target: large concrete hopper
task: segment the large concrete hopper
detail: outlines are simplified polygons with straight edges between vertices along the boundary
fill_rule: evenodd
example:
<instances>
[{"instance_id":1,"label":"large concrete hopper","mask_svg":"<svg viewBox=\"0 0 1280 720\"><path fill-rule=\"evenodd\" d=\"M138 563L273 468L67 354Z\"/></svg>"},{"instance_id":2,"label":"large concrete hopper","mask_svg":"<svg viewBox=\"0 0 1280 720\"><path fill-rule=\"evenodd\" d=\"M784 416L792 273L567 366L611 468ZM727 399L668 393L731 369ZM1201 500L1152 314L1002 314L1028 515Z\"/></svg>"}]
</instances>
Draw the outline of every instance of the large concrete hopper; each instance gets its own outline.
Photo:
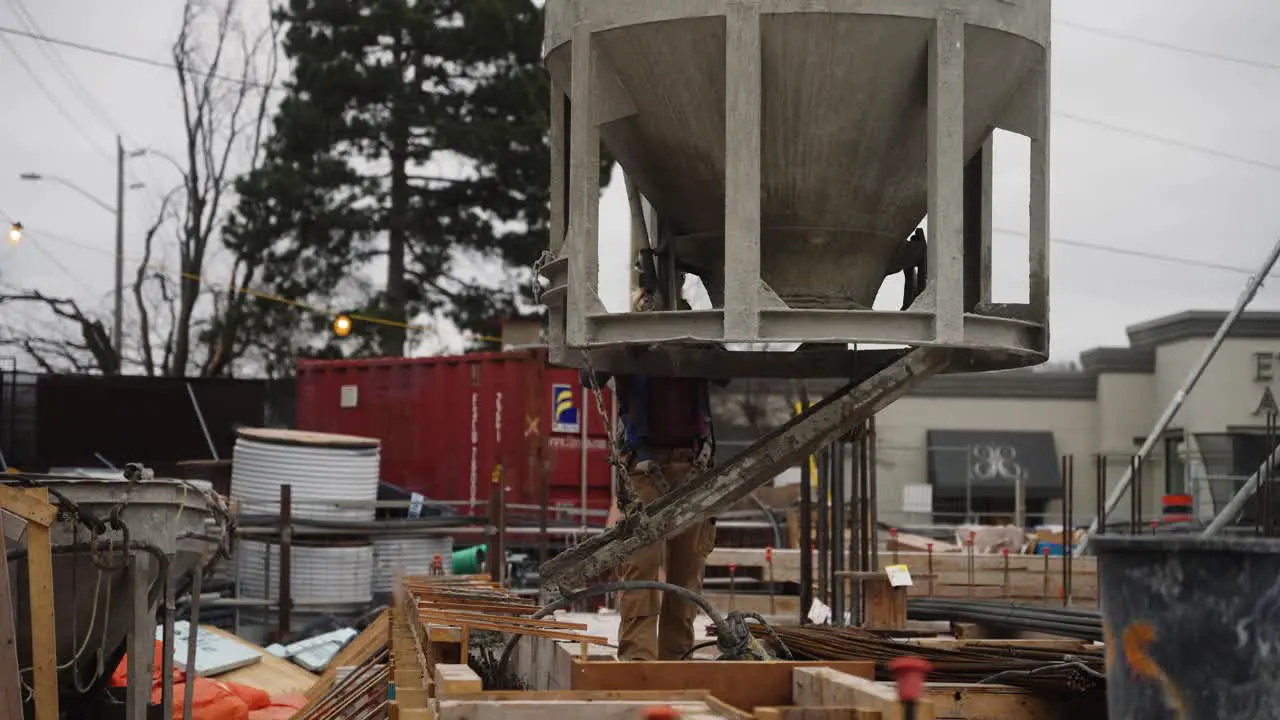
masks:
<instances>
[{"instance_id":1,"label":"large concrete hopper","mask_svg":"<svg viewBox=\"0 0 1280 720\"><path fill-rule=\"evenodd\" d=\"M553 220L551 249L540 271L551 283L543 297L551 311L551 345L560 362L581 362L576 352L588 349L597 368L752 375L847 375L852 342L958 347L956 369L990 369L1038 363L1047 351L1048 0L547 0L545 60L553 81ZM685 270L703 278L715 309L609 315L597 299L598 151L601 142L658 215L648 230L670 278ZM990 137L998 127L1032 138L1031 297L1023 306L990 303ZM918 266L926 255L928 283L904 312L877 313L870 309L886 276ZM723 343L803 343L812 350L792 354L707 350ZM908 237L928 214L927 244L907 245ZM634 350L662 342L661 354Z\"/></svg>"}]
</instances>

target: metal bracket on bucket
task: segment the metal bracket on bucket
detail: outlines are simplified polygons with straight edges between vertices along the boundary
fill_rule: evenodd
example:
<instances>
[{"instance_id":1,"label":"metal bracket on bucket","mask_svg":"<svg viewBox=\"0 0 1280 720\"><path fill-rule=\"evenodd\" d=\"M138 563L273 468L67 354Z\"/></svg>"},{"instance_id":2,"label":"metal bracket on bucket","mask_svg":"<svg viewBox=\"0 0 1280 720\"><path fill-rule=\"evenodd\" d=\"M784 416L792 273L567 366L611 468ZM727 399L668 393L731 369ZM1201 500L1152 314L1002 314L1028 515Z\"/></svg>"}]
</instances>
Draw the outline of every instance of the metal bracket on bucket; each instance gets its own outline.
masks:
<instances>
[{"instance_id":1,"label":"metal bracket on bucket","mask_svg":"<svg viewBox=\"0 0 1280 720\"><path fill-rule=\"evenodd\" d=\"M632 518L559 555L539 568L545 586L567 588L583 586L586 580L616 567L633 553L653 543L676 534L737 501L830 442L854 429L888 404L948 366L952 353L950 349L926 347L906 351L888 364L870 368L866 376L854 380L755 443L721 467L711 469L686 484L667 493Z\"/></svg>"}]
</instances>

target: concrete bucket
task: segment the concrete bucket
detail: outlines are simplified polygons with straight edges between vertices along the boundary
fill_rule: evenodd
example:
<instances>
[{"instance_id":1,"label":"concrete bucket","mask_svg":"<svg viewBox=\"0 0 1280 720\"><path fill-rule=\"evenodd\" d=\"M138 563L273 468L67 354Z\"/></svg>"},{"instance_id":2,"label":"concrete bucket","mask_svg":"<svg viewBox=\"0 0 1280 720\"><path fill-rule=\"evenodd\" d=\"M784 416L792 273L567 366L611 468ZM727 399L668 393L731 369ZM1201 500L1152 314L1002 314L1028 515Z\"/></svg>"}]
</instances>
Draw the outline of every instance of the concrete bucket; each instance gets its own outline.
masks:
<instances>
[{"instance_id":1,"label":"concrete bucket","mask_svg":"<svg viewBox=\"0 0 1280 720\"><path fill-rule=\"evenodd\" d=\"M1038 363L1047 349L1047 283L1045 277L1049 2L1040 0L547 0L545 60L553 81L553 226L550 252L540 272L551 282L543 297L552 312L551 345L570 364L574 350L599 349L602 365L629 364L609 347L663 343L804 343L812 347L878 342L956 347L963 351L957 369L990 369ZM595 294L599 179L592 180L600 142L619 163L633 187L655 210L643 228L669 276L694 272L706 285L715 310L658 312L643 316L605 313ZM1029 302L1013 308L990 303L990 137L996 127L1032 137L1031 290ZM877 313L870 309L887 275L922 267L928 282L903 312ZM907 241L927 214L927 243ZM819 361L812 368L797 375L827 375ZM777 366L777 374L797 376L796 367Z\"/></svg>"}]
</instances>

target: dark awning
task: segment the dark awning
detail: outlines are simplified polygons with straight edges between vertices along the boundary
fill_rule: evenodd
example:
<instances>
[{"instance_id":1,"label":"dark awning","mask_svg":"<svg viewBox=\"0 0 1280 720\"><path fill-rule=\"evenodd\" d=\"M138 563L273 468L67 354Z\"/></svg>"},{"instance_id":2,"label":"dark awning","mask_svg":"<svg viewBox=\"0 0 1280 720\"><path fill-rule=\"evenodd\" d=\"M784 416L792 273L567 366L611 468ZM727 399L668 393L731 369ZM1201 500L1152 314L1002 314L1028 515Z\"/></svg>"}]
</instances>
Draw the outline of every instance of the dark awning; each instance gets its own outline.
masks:
<instances>
[{"instance_id":1,"label":"dark awning","mask_svg":"<svg viewBox=\"0 0 1280 720\"><path fill-rule=\"evenodd\" d=\"M1062 496L1060 468L1053 435L1049 432L1007 431L971 431L929 430L927 434L929 479L937 496L963 497L967 490L975 497L1012 497L1015 492L1015 481L1020 475L1024 480L1026 497L1042 499Z\"/></svg>"}]
</instances>

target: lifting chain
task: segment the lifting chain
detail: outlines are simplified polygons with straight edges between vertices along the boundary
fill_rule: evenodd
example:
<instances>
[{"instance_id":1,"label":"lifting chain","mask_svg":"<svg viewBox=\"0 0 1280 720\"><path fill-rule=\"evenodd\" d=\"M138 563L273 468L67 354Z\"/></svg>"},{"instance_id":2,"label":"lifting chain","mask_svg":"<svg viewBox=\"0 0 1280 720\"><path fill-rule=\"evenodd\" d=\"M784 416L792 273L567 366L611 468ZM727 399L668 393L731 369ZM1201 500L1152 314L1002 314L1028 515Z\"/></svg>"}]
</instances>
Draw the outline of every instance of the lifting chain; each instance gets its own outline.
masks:
<instances>
[{"instance_id":1,"label":"lifting chain","mask_svg":"<svg viewBox=\"0 0 1280 720\"><path fill-rule=\"evenodd\" d=\"M555 259L549 250L544 249L531 268L530 289L531 297L534 304L541 304L541 298L544 291L542 284L543 270Z\"/></svg>"},{"instance_id":2,"label":"lifting chain","mask_svg":"<svg viewBox=\"0 0 1280 720\"><path fill-rule=\"evenodd\" d=\"M613 471L619 510L626 516L630 516L638 507L638 499L630 479L629 468L625 466L620 449L622 426L614 427L612 413L607 412L604 404L602 391L588 353L583 350L582 355L584 368L591 380L589 387L597 410L605 427L609 457L608 462ZM588 420L584 416L583 423Z\"/></svg>"}]
</instances>

